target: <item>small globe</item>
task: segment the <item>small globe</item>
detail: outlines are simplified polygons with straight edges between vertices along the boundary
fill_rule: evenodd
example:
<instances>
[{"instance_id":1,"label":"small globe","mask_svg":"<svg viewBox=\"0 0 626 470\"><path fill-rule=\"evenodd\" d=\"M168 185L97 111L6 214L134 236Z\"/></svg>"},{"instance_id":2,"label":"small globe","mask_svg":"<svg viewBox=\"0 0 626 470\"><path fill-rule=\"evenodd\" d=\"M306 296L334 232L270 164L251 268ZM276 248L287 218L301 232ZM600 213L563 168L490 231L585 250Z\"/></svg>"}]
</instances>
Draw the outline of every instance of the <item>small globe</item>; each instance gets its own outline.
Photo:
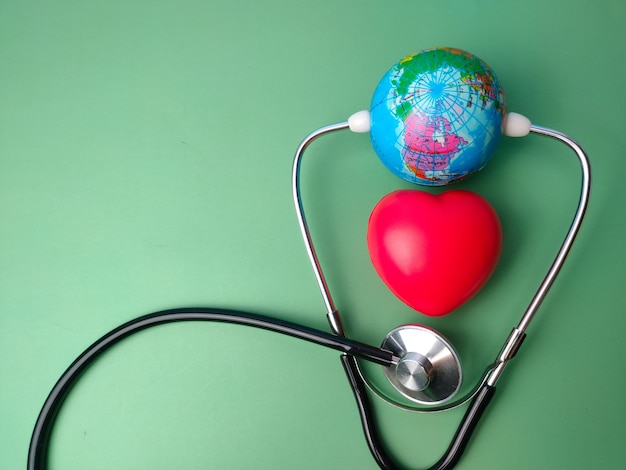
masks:
<instances>
[{"instance_id":1,"label":"small globe","mask_svg":"<svg viewBox=\"0 0 626 470\"><path fill-rule=\"evenodd\" d=\"M370 107L371 121L370 138L376 152L383 163L396 175L410 182L431 186L442 186L461 179L485 166L499 141L506 106L504 92L494 72L479 58L462 50L441 47L421 51L402 59L383 76L374 93Z\"/></svg>"}]
</instances>

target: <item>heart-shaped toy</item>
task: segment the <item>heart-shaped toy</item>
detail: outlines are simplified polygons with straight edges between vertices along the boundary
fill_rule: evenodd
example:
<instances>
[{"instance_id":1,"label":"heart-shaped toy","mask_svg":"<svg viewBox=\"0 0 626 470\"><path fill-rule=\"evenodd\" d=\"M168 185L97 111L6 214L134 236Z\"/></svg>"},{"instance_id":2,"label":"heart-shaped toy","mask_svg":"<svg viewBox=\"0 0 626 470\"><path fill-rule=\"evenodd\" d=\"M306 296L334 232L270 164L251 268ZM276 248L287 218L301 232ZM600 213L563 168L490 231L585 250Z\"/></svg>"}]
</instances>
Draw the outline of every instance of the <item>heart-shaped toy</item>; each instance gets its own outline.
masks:
<instances>
[{"instance_id":1,"label":"heart-shaped toy","mask_svg":"<svg viewBox=\"0 0 626 470\"><path fill-rule=\"evenodd\" d=\"M378 274L393 293L409 306L422 313L431 316L441 316L449 313L467 301L481 289L494 270L500 255L502 244L502 235L500 222L494 209L484 198L472 192L463 190L453 190L437 195L417 190L400 190L387 195L376 205L370 217L367 234L367 242L371 259Z\"/></svg>"}]
</instances>

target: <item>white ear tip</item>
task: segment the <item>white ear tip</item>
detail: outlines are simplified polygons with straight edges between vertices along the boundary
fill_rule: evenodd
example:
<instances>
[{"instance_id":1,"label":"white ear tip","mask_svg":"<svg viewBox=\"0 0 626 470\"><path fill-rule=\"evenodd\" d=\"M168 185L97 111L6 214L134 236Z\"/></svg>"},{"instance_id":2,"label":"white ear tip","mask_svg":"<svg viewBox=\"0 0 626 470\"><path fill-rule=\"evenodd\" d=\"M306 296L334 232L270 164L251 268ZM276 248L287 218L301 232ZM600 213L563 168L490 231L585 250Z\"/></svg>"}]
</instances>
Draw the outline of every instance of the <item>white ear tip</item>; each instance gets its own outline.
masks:
<instances>
[{"instance_id":1,"label":"white ear tip","mask_svg":"<svg viewBox=\"0 0 626 470\"><path fill-rule=\"evenodd\" d=\"M503 128L503 134L512 137L522 137L528 135L530 131L531 125L531 121L526 117L520 114L513 112L509 112L505 117Z\"/></svg>"},{"instance_id":2,"label":"white ear tip","mask_svg":"<svg viewBox=\"0 0 626 470\"><path fill-rule=\"evenodd\" d=\"M362 110L351 115L348 120L348 124L351 131L358 133L366 133L370 131L371 124L370 113L368 110Z\"/></svg>"}]
</instances>

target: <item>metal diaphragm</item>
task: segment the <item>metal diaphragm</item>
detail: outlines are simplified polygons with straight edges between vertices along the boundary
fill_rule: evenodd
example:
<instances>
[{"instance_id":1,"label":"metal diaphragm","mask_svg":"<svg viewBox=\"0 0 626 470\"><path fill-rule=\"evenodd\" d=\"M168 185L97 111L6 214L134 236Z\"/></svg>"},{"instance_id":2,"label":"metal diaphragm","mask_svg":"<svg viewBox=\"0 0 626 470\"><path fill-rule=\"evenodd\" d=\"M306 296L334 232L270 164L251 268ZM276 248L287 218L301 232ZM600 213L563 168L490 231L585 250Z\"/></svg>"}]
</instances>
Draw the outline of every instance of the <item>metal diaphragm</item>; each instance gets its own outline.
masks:
<instances>
[{"instance_id":1,"label":"metal diaphragm","mask_svg":"<svg viewBox=\"0 0 626 470\"><path fill-rule=\"evenodd\" d=\"M420 325L403 325L390 332L383 342L381 347L392 352L395 356L400 358L397 364L383 367L383 371L392 385L404 396L410 400L423 405L436 405L444 403L453 398L460 388L462 380L462 372L458 355L449 342L437 332L427 327Z\"/></svg>"}]
</instances>

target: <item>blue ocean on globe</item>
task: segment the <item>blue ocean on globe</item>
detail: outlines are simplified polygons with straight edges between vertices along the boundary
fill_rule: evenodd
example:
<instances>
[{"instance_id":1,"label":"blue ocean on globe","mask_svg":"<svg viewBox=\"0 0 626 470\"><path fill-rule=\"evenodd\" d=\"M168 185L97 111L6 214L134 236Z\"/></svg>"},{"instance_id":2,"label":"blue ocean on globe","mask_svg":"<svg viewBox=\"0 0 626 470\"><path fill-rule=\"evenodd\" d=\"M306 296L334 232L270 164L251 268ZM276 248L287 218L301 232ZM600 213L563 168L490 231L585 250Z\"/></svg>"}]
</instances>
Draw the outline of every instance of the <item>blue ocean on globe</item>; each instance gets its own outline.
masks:
<instances>
[{"instance_id":1,"label":"blue ocean on globe","mask_svg":"<svg viewBox=\"0 0 626 470\"><path fill-rule=\"evenodd\" d=\"M383 163L396 175L408 181L422 185L437 186L449 184L483 168L494 151L502 132L502 123L506 106L504 92L494 72L479 58L462 50L440 47L421 51L407 57L396 64L383 76L374 93L370 107L371 121L370 139L376 152Z\"/></svg>"}]
</instances>

